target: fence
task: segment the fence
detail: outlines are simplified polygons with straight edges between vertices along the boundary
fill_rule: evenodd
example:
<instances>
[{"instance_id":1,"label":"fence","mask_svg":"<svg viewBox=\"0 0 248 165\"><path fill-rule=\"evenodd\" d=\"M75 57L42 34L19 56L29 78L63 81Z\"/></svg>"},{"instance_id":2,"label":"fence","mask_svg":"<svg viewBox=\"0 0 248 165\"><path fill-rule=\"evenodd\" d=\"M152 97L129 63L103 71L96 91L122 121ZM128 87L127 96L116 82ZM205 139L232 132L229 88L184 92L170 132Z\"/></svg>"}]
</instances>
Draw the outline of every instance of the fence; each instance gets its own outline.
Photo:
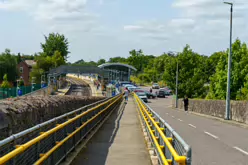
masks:
<instances>
[{"instance_id":1,"label":"fence","mask_svg":"<svg viewBox=\"0 0 248 165\"><path fill-rule=\"evenodd\" d=\"M170 165L177 165L175 164L184 165L191 165L191 149L184 141L166 122L156 113L146 104L135 94L134 95L135 101L138 107L139 113L139 114L148 134L150 140L154 149L155 149L155 154L158 156L159 164Z\"/></svg>"},{"instance_id":2,"label":"fence","mask_svg":"<svg viewBox=\"0 0 248 165\"><path fill-rule=\"evenodd\" d=\"M41 84L34 84L33 86L33 90L32 90L32 86L24 86L17 88L18 87L10 88L0 88L0 99L4 99L12 97L17 97L18 93L18 89L20 89L22 91L22 95L24 95L32 92L33 91L35 91L41 89Z\"/></svg>"},{"instance_id":3,"label":"fence","mask_svg":"<svg viewBox=\"0 0 248 165\"><path fill-rule=\"evenodd\" d=\"M93 129L107 117L110 112L114 109L119 106L123 98L121 94L120 95L107 99L103 102L99 102L79 109L62 116L56 118L33 128L28 131L19 134L19 143L21 139L26 141L18 144L15 138L17 136L13 136L0 142L1 153L0 164L8 165L9 164L18 165L27 164L25 165L34 164L52 164L50 165L58 164L63 161L72 150L74 150L77 145L86 138L89 133ZM27 140L23 137L28 137Z\"/></svg>"}]
</instances>

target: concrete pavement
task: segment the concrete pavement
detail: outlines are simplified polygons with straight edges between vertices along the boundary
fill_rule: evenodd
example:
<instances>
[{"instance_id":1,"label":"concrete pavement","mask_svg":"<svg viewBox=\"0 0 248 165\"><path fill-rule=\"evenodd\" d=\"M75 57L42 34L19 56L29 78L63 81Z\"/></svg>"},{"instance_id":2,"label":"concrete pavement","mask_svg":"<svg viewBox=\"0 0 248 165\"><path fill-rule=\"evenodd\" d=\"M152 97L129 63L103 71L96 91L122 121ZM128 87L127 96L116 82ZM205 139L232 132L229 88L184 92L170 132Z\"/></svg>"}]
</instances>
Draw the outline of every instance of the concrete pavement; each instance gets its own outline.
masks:
<instances>
[{"instance_id":1,"label":"concrete pavement","mask_svg":"<svg viewBox=\"0 0 248 165\"><path fill-rule=\"evenodd\" d=\"M129 98L128 104L124 108L114 112L98 132L94 136L89 144L81 152L77 157L72 164L75 165L111 165L151 165L150 157L146 148L145 142L140 125L138 118L137 112L135 109L134 99Z\"/></svg>"},{"instance_id":2,"label":"concrete pavement","mask_svg":"<svg viewBox=\"0 0 248 165\"><path fill-rule=\"evenodd\" d=\"M165 98L152 99L148 105L162 117L169 124L176 130L179 134L192 148L192 165L248 165L248 129L243 128L208 118L196 115L190 113L186 113L183 111L172 109L171 104L171 97Z\"/></svg>"}]
</instances>

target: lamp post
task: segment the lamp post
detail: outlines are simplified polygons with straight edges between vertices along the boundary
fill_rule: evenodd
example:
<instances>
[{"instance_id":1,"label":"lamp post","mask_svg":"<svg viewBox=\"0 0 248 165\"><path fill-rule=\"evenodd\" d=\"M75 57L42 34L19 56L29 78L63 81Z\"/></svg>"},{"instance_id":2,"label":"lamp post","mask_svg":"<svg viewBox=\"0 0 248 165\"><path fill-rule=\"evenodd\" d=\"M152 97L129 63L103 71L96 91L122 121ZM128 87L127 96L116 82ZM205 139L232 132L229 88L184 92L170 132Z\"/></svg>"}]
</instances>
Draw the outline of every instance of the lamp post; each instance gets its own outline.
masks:
<instances>
[{"instance_id":1,"label":"lamp post","mask_svg":"<svg viewBox=\"0 0 248 165\"><path fill-rule=\"evenodd\" d=\"M233 3L227 2L225 2L223 3L231 6L230 11L230 44L228 60L228 66L227 81L227 85L226 102L226 111L225 118L226 120L230 120L230 86L231 80L230 82L231 76L231 69L232 53L232 19L233 7Z\"/></svg>"},{"instance_id":2,"label":"lamp post","mask_svg":"<svg viewBox=\"0 0 248 165\"><path fill-rule=\"evenodd\" d=\"M176 108L178 108L178 59L177 61L177 65L176 78Z\"/></svg>"}]
</instances>

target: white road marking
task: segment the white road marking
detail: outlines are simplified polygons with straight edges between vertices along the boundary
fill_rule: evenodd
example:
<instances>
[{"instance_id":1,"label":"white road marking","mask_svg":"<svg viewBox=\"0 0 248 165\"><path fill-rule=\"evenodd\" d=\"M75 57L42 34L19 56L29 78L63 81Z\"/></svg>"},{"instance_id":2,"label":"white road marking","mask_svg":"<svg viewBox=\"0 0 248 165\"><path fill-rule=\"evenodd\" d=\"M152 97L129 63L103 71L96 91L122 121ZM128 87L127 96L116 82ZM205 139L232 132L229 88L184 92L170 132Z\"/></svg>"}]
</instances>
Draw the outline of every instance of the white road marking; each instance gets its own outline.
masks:
<instances>
[{"instance_id":1,"label":"white road marking","mask_svg":"<svg viewBox=\"0 0 248 165\"><path fill-rule=\"evenodd\" d=\"M197 127L191 124L187 124L190 126L194 128L195 128Z\"/></svg>"},{"instance_id":2,"label":"white road marking","mask_svg":"<svg viewBox=\"0 0 248 165\"><path fill-rule=\"evenodd\" d=\"M204 133L216 139L218 139L218 137L210 133L205 131Z\"/></svg>"},{"instance_id":3,"label":"white road marking","mask_svg":"<svg viewBox=\"0 0 248 165\"><path fill-rule=\"evenodd\" d=\"M172 118L175 118L173 115Z\"/></svg>"},{"instance_id":4,"label":"white road marking","mask_svg":"<svg viewBox=\"0 0 248 165\"><path fill-rule=\"evenodd\" d=\"M178 120L182 122L184 120L179 119Z\"/></svg>"},{"instance_id":5,"label":"white road marking","mask_svg":"<svg viewBox=\"0 0 248 165\"><path fill-rule=\"evenodd\" d=\"M232 147L235 149L241 152L246 155L248 155L248 152L245 151L240 148L235 146L236 147Z\"/></svg>"},{"instance_id":6,"label":"white road marking","mask_svg":"<svg viewBox=\"0 0 248 165\"><path fill-rule=\"evenodd\" d=\"M169 114L167 113L166 113L167 115Z\"/></svg>"}]
</instances>

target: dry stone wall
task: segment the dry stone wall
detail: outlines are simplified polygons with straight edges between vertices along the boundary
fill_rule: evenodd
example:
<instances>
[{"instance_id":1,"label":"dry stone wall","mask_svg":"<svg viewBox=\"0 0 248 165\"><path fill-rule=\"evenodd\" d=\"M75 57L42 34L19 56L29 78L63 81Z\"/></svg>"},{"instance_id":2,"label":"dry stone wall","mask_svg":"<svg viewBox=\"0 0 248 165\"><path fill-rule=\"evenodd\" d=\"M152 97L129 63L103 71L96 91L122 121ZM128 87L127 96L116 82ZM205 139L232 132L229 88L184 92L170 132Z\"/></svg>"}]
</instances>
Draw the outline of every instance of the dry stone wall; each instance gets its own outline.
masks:
<instances>
[{"instance_id":1,"label":"dry stone wall","mask_svg":"<svg viewBox=\"0 0 248 165\"><path fill-rule=\"evenodd\" d=\"M190 99L189 102L189 111L208 115L216 117L223 118L225 117L225 110L226 104L225 100L196 100ZM231 101L231 119L235 121L248 124L248 102L246 101ZM179 108L182 109L183 109L183 104L182 99L179 99L178 104ZM175 102L174 98L172 104L174 108L175 106Z\"/></svg>"},{"instance_id":2,"label":"dry stone wall","mask_svg":"<svg viewBox=\"0 0 248 165\"><path fill-rule=\"evenodd\" d=\"M31 127L61 115L69 112L76 109L84 106L98 101L104 99L104 97L91 97L69 96L30 96L26 97L22 97L16 98L9 100L0 100L0 139L8 137L12 134L17 133Z\"/></svg>"}]
</instances>

